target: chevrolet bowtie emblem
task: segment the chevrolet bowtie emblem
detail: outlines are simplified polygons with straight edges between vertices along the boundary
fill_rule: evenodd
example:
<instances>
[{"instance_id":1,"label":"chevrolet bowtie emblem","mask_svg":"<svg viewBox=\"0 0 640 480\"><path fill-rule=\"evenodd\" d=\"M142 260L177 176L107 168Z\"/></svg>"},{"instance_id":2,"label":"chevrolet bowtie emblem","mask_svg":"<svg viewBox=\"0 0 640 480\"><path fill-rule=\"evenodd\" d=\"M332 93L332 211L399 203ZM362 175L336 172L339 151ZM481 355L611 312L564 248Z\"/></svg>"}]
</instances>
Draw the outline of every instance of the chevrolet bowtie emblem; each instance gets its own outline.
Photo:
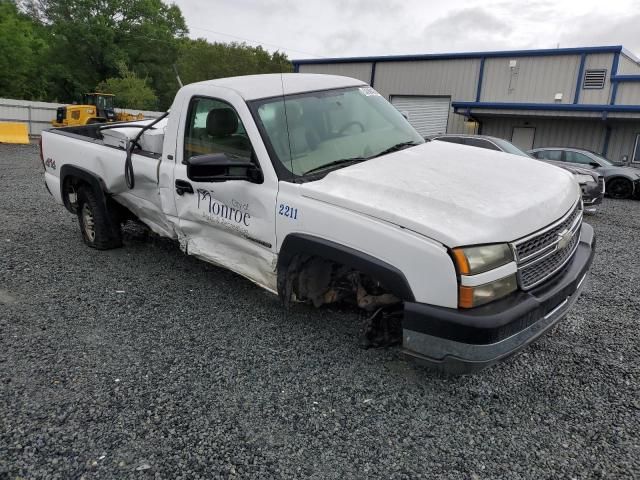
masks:
<instances>
[{"instance_id":1,"label":"chevrolet bowtie emblem","mask_svg":"<svg viewBox=\"0 0 640 480\"><path fill-rule=\"evenodd\" d=\"M567 229L565 229L565 230L559 233L558 236L559 237L557 245L557 250L562 250L566 248L569 244L572 238L572 233Z\"/></svg>"}]
</instances>

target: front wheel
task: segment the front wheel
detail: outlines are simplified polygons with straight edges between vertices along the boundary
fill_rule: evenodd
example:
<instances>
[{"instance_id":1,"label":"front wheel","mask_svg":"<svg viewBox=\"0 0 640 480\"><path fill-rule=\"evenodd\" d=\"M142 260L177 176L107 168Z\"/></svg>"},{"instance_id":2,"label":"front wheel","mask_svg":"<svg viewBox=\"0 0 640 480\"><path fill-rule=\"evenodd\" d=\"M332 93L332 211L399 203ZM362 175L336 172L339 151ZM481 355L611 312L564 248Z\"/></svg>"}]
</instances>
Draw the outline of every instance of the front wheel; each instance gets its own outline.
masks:
<instances>
[{"instance_id":1,"label":"front wheel","mask_svg":"<svg viewBox=\"0 0 640 480\"><path fill-rule=\"evenodd\" d=\"M93 190L87 187L80 187L77 193L77 213L81 231L85 244L92 248L103 250L117 248L122 246L122 241L120 224L114 217L113 213L108 211L104 203L100 201Z\"/></svg>"},{"instance_id":2,"label":"front wheel","mask_svg":"<svg viewBox=\"0 0 640 480\"><path fill-rule=\"evenodd\" d=\"M611 198L618 199L627 199L632 197L633 191L633 185L631 181L627 179L623 178L615 178L606 183L606 191Z\"/></svg>"}]
</instances>

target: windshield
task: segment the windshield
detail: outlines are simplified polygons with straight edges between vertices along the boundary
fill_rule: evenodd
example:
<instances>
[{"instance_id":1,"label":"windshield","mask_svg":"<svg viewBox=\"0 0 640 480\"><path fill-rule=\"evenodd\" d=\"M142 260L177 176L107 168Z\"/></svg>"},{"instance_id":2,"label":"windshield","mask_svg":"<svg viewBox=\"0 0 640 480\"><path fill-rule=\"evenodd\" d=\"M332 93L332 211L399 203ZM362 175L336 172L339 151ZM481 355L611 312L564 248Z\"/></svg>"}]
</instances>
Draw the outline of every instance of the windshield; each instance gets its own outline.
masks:
<instances>
[{"instance_id":1,"label":"windshield","mask_svg":"<svg viewBox=\"0 0 640 480\"><path fill-rule=\"evenodd\" d=\"M96 106L100 109L106 109L108 110L113 109L113 97L109 96L97 96L96 101Z\"/></svg>"},{"instance_id":2,"label":"windshield","mask_svg":"<svg viewBox=\"0 0 640 480\"><path fill-rule=\"evenodd\" d=\"M597 159L597 160L601 165L602 166L614 166L614 164L609 160L604 157L601 156L601 155L591 152L591 155Z\"/></svg>"},{"instance_id":3,"label":"windshield","mask_svg":"<svg viewBox=\"0 0 640 480\"><path fill-rule=\"evenodd\" d=\"M510 142L500 139L492 139L504 152L531 158L531 156L522 150L520 149Z\"/></svg>"},{"instance_id":4,"label":"windshield","mask_svg":"<svg viewBox=\"0 0 640 480\"><path fill-rule=\"evenodd\" d=\"M278 161L290 172L296 175L303 175L308 172L321 170L323 166L345 166L350 164L348 160L360 161L373 157L395 147L401 148L425 142L422 138L405 119L402 114L371 87L355 87L351 88L293 95L254 102L260 123Z\"/></svg>"}]
</instances>

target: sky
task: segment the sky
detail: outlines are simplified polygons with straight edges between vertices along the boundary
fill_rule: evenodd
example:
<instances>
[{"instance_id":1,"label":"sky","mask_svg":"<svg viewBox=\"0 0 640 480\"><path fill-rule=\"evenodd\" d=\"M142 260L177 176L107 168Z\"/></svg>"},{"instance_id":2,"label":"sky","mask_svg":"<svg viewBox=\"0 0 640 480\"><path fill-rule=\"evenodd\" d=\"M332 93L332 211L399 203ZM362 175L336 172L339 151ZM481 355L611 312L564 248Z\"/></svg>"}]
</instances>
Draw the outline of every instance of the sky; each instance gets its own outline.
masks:
<instances>
[{"instance_id":1,"label":"sky","mask_svg":"<svg viewBox=\"0 0 640 480\"><path fill-rule=\"evenodd\" d=\"M640 58L640 9L638 0L534 0L528 1L396 0L172 0L181 8L192 38L205 38L210 41L243 41L251 45L262 45L266 50L286 52L290 59L323 58L353 56L386 55L567 47L602 45L621 45Z\"/></svg>"}]
</instances>

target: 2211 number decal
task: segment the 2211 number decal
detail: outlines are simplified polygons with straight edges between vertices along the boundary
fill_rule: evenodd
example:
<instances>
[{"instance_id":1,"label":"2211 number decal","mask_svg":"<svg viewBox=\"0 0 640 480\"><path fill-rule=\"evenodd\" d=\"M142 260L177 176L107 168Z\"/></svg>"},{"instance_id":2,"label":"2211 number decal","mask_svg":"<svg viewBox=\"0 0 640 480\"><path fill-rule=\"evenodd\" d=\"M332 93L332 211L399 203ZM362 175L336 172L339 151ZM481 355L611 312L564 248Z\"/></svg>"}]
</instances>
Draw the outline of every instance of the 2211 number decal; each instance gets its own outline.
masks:
<instances>
[{"instance_id":1,"label":"2211 number decal","mask_svg":"<svg viewBox=\"0 0 640 480\"><path fill-rule=\"evenodd\" d=\"M280 215L296 220L297 218L298 213L298 209L289 206L284 204L280 204L279 207L279 215Z\"/></svg>"}]
</instances>

